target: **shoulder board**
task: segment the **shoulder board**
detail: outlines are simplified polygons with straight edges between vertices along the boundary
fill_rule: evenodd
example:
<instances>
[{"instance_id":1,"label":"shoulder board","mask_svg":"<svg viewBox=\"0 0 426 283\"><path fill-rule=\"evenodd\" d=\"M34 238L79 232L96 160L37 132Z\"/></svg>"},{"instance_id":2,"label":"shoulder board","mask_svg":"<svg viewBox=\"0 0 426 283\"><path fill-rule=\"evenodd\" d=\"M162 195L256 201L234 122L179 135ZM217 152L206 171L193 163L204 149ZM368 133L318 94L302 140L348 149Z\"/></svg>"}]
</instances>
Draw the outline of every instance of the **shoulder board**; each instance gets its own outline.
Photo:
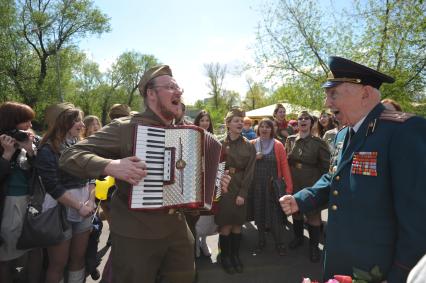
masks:
<instances>
[{"instance_id":1,"label":"shoulder board","mask_svg":"<svg viewBox=\"0 0 426 283\"><path fill-rule=\"evenodd\" d=\"M379 119L384 120L403 123L404 122L415 115L411 113L408 113L396 111L385 109L381 114L379 118Z\"/></svg>"}]
</instances>

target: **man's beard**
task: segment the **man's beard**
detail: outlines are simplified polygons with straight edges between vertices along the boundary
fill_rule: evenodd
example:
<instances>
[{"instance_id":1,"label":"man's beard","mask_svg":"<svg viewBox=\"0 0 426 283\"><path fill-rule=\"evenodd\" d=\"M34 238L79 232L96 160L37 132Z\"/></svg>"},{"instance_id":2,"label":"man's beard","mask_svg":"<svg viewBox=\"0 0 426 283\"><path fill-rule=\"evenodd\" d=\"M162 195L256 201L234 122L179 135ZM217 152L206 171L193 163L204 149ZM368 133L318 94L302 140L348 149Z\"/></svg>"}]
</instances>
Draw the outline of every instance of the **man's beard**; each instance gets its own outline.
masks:
<instances>
[{"instance_id":1,"label":"man's beard","mask_svg":"<svg viewBox=\"0 0 426 283\"><path fill-rule=\"evenodd\" d=\"M159 100L157 100L157 109L159 109L161 114L164 118L168 120L172 120L176 118L174 113L171 111L167 110L165 105Z\"/></svg>"}]
</instances>

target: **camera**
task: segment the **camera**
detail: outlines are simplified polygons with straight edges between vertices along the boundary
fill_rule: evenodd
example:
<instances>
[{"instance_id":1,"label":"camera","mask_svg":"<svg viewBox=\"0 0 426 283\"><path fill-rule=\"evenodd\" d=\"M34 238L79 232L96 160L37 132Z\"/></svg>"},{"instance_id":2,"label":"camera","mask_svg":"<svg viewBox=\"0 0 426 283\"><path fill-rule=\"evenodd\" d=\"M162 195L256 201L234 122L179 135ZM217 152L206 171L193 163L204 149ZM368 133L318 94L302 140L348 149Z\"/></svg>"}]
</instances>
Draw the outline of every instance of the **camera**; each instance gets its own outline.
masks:
<instances>
[{"instance_id":1,"label":"camera","mask_svg":"<svg viewBox=\"0 0 426 283\"><path fill-rule=\"evenodd\" d=\"M28 133L17 129L13 129L13 130L6 131L1 134L3 134L7 135L13 138L17 141L20 142L24 142L28 140L29 138Z\"/></svg>"}]
</instances>

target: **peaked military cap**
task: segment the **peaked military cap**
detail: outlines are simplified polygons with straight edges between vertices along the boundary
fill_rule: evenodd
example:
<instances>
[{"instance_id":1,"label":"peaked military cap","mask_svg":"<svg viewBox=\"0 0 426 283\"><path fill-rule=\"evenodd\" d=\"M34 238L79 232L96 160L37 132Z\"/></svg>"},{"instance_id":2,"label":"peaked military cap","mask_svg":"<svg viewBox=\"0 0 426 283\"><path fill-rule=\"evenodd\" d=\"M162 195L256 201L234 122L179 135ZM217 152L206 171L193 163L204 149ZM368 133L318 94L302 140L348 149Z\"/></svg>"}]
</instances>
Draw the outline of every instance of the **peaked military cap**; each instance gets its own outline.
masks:
<instances>
[{"instance_id":1,"label":"peaked military cap","mask_svg":"<svg viewBox=\"0 0 426 283\"><path fill-rule=\"evenodd\" d=\"M393 83L395 79L387 75L365 66L344 58L335 56L331 56L329 59L329 63L330 73L328 77L326 82L321 86L324 88L331 88L345 82L366 85L370 85L378 90L382 83Z\"/></svg>"},{"instance_id":2,"label":"peaked military cap","mask_svg":"<svg viewBox=\"0 0 426 283\"><path fill-rule=\"evenodd\" d=\"M73 109L76 108L73 103L65 102L63 103L62 103L51 105L45 110L45 121L47 124L49 128L54 126L55 123L60 114L67 110Z\"/></svg>"},{"instance_id":3,"label":"peaked military cap","mask_svg":"<svg viewBox=\"0 0 426 283\"><path fill-rule=\"evenodd\" d=\"M169 66L167 65L159 65L151 68L146 71L140 80L138 86L140 94L140 95L145 96L146 94L146 87L149 82L153 79L159 76L167 75L172 76L172 72Z\"/></svg>"}]
</instances>

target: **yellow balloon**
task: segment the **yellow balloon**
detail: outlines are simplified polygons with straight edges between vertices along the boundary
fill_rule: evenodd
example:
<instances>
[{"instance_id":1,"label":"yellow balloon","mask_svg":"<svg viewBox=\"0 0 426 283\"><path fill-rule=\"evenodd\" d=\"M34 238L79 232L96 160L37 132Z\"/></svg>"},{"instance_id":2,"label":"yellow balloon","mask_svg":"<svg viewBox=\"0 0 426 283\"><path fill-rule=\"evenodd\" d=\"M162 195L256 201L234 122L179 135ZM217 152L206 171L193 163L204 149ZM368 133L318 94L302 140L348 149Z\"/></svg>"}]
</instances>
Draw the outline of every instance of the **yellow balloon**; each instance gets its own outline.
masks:
<instances>
[{"instance_id":1,"label":"yellow balloon","mask_svg":"<svg viewBox=\"0 0 426 283\"><path fill-rule=\"evenodd\" d=\"M114 184L115 186L115 180L112 176L108 176L104 179L106 180L96 180L95 195L97 199L102 200L106 200L107 198L109 188L111 188Z\"/></svg>"}]
</instances>

